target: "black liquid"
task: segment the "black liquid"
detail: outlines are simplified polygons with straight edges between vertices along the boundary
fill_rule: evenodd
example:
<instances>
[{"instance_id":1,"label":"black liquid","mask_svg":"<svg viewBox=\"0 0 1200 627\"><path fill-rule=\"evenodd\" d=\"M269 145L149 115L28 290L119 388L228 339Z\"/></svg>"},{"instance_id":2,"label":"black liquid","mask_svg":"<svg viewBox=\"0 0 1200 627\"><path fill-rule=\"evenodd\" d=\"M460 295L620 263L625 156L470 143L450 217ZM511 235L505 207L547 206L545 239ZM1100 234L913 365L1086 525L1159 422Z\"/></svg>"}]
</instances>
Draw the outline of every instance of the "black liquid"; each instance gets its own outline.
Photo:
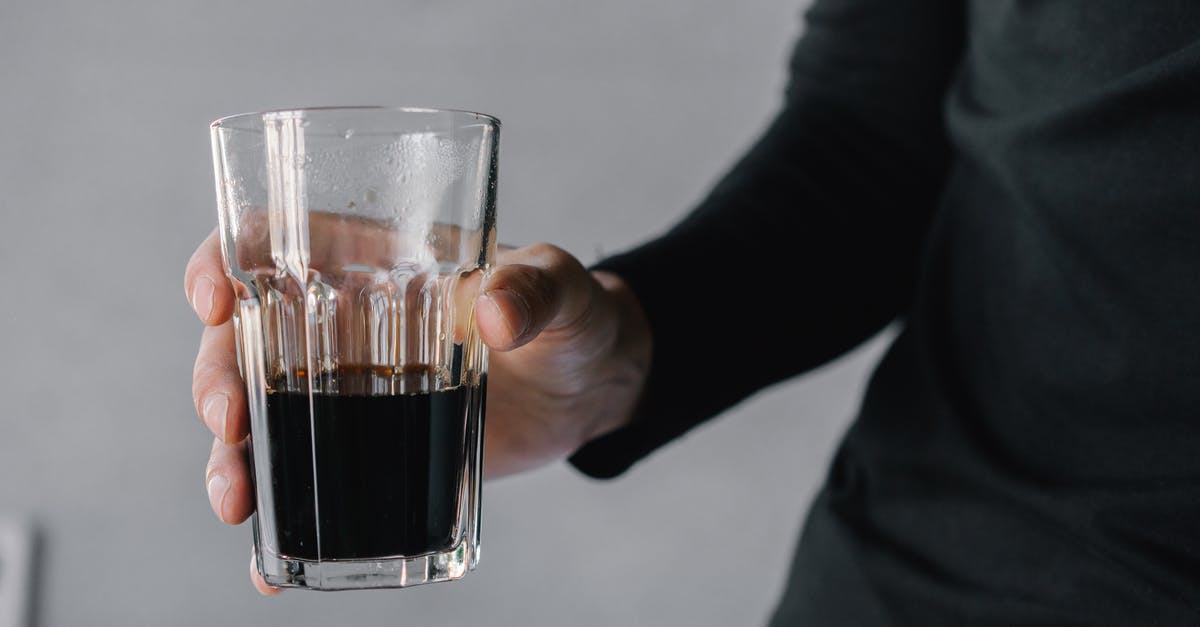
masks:
<instances>
[{"instance_id":1,"label":"black liquid","mask_svg":"<svg viewBox=\"0 0 1200 627\"><path fill-rule=\"evenodd\" d=\"M274 521L281 556L298 559L359 559L417 555L450 548L455 544L466 447L466 413L472 390L464 385L440 391L393 395L314 395L312 425L309 420L309 396L300 392L272 392L267 395L267 419ZM314 475L317 483L314 500Z\"/></svg>"}]
</instances>

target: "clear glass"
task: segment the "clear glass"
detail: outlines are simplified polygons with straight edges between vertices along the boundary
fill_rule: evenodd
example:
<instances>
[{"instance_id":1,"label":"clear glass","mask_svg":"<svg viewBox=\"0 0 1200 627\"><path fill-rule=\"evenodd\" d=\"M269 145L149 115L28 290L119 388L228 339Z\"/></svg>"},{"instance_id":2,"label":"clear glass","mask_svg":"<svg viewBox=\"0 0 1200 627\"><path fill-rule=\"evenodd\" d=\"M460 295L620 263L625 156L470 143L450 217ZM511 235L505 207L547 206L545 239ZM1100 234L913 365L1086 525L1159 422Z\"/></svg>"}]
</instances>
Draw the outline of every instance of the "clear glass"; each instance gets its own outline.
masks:
<instances>
[{"instance_id":1,"label":"clear glass","mask_svg":"<svg viewBox=\"0 0 1200 627\"><path fill-rule=\"evenodd\" d=\"M473 303L495 257L496 195L499 121L489 116L463 111L375 107L344 107L261 112L221 118L210 125L223 259L239 301L235 316L239 364L248 395L257 510L252 522L257 567L270 585L325 590L402 587L461 578L479 559L481 464L487 354L474 329Z\"/></svg>"}]
</instances>

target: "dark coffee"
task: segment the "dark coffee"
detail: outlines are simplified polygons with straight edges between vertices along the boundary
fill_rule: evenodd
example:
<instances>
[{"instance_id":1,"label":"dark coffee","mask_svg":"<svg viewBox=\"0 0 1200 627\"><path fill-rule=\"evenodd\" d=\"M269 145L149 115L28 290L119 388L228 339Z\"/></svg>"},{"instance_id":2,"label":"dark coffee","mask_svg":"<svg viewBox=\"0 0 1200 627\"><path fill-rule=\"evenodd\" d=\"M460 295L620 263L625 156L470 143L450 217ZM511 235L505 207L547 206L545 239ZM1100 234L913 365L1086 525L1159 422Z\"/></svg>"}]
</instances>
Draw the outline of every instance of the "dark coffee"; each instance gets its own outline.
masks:
<instances>
[{"instance_id":1,"label":"dark coffee","mask_svg":"<svg viewBox=\"0 0 1200 627\"><path fill-rule=\"evenodd\" d=\"M466 447L466 413L472 391L466 384L443 390L393 395L351 394L314 394L311 426L309 418L309 397L305 393L274 391L267 394L267 418L273 509L279 553L286 558L312 560L380 558L399 555L410 556L451 548L455 543ZM370 374L343 375L339 389L368 390L348 377L374 377Z\"/></svg>"}]
</instances>

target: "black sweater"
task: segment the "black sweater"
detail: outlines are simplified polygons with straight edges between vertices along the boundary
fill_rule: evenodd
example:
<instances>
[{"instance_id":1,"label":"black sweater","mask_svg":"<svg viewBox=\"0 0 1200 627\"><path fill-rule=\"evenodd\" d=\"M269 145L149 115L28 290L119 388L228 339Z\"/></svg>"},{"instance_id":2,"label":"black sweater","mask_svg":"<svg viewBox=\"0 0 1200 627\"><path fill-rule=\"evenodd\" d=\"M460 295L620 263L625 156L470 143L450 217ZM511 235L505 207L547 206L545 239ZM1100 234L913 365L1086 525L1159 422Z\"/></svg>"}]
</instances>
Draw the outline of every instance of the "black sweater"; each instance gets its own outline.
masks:
<instances>
[{"instance_id":1,"label":"black sweater","mask_svg":"<svg viewBox=\"0 0 1200 627\"><path fill-rule=\"evenodd\" d=\"M785 595L774 618L777 625L1200 625L1200 44L1200 1L1188 0L816 0L795 50L785 102L769 129L691 214L663 235L596 265L623 275L644 305L656 343L646 392L632 425L585 445L569 461L591 477L613 477L662 444L763 389L837 358L894 322L901 331L872 376L860 410L809 513Z\"/></svg>"}]
</instances>

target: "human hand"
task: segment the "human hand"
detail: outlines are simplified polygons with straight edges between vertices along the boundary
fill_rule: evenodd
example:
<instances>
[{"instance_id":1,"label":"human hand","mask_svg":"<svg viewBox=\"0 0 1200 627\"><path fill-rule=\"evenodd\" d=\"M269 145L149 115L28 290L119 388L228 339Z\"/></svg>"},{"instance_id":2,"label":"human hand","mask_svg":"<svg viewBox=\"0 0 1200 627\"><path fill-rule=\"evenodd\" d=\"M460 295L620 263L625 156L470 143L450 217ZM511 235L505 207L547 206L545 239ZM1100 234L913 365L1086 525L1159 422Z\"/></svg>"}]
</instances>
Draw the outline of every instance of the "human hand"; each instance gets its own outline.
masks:
<instances>
[{"instance_id":1,"label":"human hand","mask_svg":"<svg viewBox=\"0 0 1200 627\"><path fill-rule=\"evenodd\" d=\"M589 271L564 250L545 243L502 251L474 306L479 336L490 349L483 475L492 478L528 470L565 457L588 440L613 430L629 420L644 381L650 358L650 332L634 295L615 274ZM223 522L239 525L254 511L254 489L246 457L249 420L245 387L237 366L232 317L236 304L235 294L223 270L218 239L215 231L200 245L187 265L184 284L188 300L205 325L193 373L193 396L199 416L215 436L205 473L211 508ZM279 592L265 583L251 563L251 575L257 589L266 595Z\"/></svg>"}]
</instances>

